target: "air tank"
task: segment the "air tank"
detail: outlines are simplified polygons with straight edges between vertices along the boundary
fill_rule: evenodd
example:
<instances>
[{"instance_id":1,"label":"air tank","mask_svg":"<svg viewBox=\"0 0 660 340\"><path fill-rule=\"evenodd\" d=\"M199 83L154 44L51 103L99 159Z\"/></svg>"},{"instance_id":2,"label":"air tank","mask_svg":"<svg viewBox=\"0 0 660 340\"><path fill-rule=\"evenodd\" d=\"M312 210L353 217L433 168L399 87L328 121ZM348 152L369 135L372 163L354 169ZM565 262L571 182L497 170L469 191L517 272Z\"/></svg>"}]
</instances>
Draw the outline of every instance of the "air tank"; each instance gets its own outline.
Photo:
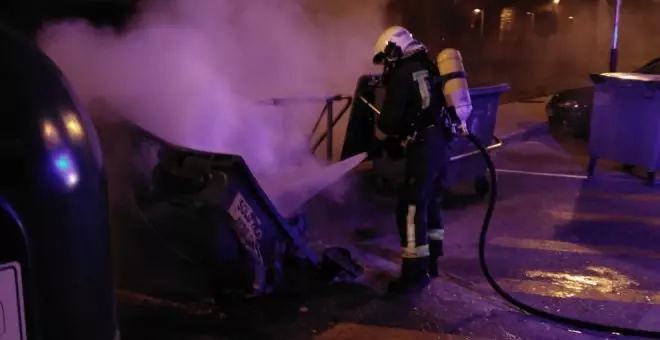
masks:
<instances>
[{"instance_id":1,"label":"air tank","mask_svg":"<svg viewBox=\"0 0 660 340\"><path fill-rule=\"evenodd\" d=\"M461 55L459 51L455 49L448 48L441 51L438 55L436 59L437 64L442 81L443 92L448 106L454 107L458 116L462 122L466 121L472 110L472 105L469 88Z\"/></svg>"}]
</instances>

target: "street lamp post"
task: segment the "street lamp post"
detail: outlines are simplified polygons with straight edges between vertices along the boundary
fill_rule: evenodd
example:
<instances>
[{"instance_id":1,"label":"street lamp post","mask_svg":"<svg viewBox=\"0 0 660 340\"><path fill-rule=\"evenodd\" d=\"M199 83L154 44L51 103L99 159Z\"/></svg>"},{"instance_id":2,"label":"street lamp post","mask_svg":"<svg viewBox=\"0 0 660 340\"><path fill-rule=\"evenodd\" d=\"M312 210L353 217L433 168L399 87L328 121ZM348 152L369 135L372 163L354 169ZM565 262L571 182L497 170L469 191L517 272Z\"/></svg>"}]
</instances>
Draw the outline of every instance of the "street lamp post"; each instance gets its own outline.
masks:
<instances>
[{"instance_id":1,"label":"street lamp post","mask_svg":"<svg viewBox=\"0 0 660 340\"><path fill-rule=\"evenodd\" d=\"M619 26L620 16L621 0L616 0L615 8L615 12L613 24L612 39L610 52L609 69L610 72L616 72L618 61L618 46Z\"/></svg>"},{"instance_id":2,"label":"street lamp post","mask_svg":"<svg viewBox=\"0 0 660 340\"><path fill-rule=\"evenodd\" d=\"M473 12L475 15L479 15L480 19L480 36L483 37L484 31L484 11L481 9L477 8L473 10Z\"/></svg>"}]
</instances>

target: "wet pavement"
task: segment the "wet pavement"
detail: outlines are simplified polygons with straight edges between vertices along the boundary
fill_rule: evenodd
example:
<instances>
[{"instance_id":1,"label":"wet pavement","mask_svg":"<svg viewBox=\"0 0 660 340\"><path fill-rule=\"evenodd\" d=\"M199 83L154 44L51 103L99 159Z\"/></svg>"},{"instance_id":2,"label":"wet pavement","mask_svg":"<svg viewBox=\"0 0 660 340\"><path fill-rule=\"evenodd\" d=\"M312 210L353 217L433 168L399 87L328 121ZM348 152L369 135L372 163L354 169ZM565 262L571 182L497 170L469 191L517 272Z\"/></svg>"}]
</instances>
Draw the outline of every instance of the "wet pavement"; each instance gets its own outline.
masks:
<instances>
[{"instance_id":1,"label":"wet pavement","mask_svg":"<svg viewBox=\"0 0 660 340\"><path fill-rule=\"evenodd\" d=\"M660 232L658 226L660 190L646 187L642 179L619 171L616 165L604 162L593 179L584 179L587 158L584 144L567 140L562 145L548 135L533 140L511 146L494 157L499 169L498 177L500 192L496 213L493 219L487 256L492 273L504 287L525 303L550 312L600 323L659 331L660 327L659 299L660 275L658 264ZM461 228L456 240L448 230L447 237L456 250L442 261L446 270L479 287L487 288L473 259L474 254L464 248L475 234ZM478 207L474 206L467 209L478 213Z\"/></svg>"},{"instance_id":2,"label":"wet pavement","mask_svg":"<svg viewBox=\"0 0 660 340\"><path fill-rule=\"evenodd\" d=\"M165 249L147 232L132 242L142 253L118 255L121 263L119 300L123 339L163 339L198 340L209 339L508 339L621 339L621 336L593 333L553 323L519 312L495 296L481 275L477 257L477 241L485 206L484 201L471 195L466 188L454 188L454 196L446 207L446 256L439 260L443 273L426 292L417 297L399 298L384 294L385 285L398 271L398 239L390 214L394 203L392 196L364 193L364 172L353 176L354 192L339 203L320 198L310 203L308 211L311 245L318 250L331 245L341 245L350 249L365 268L365 274L356 282L335 284L323 287L308 287L303 291L243 303L221 311L213 310L209 299L210 291L204 273L193 264ZM643 179L621 172L616 165L604 161L597 170L595 178L585 179L585 143L539 133L529 140L511 143L493 155L498 168L499 197L489 236L488 264L497 281L518 299L541 310L600 323L660 331L660 209L660 189L645 186ZM368 237L355 231L369 230Z\"/></svg>"}]
</instances>

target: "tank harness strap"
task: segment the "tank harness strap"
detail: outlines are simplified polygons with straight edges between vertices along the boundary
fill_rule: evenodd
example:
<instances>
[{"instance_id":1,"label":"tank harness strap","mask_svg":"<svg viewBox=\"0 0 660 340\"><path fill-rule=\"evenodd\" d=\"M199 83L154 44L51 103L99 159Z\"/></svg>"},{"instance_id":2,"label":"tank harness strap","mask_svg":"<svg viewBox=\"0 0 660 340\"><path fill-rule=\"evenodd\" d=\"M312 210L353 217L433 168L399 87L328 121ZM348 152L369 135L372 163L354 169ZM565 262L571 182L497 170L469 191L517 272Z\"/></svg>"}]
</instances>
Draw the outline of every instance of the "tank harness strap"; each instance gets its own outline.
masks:
<instances>
[{"instance_id":1,"label":"tank harness strap","mask_svg":"<svg viewBox=\"0 0 660 340\"><path fill-rule=\"evenodd\" d=\"M444 75L440 75L440 82L444 84L445 83L450 80L454 79L463 78L467 78L467 76L466 72L462 71L457 71L459 72L452 72Z\"/></svg>"}]
</instances>

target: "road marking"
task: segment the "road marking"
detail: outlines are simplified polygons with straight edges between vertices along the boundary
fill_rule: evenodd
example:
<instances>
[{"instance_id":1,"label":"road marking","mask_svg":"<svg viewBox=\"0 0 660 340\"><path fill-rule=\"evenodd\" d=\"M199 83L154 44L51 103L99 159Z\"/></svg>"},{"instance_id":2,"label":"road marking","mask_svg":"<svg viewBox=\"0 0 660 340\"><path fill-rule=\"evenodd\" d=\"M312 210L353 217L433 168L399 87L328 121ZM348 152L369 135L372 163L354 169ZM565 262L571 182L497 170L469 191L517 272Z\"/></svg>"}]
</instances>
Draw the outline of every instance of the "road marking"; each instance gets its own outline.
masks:
<instances>
[{"instance_id":1,"label":"road marking","mask_svg":"<svg viewBox=\"0 0 660 340\"><path fill-rule=\"evenodd\" d=\"M578 194L580 198L581 197L607 198L611 199L632 200L637 201L656 202L660 202L660 195L654 194L623 194L609 193L593 191L583 191Z\"/></svg>"},{"instance_id":2,"label":"road marking","mask_svg":"<svg viewBox=\"0 0 660 340\"><path fill-rule=\"evenodd\" d=\"M607 214L587 213L552 211L548 211L548 213L557 219L572 221L596 221L605 222L628 223L638 223L656 226L660 226L660 218L649 217L627 216Z\"/></svg>"},{"instance_id":3,"label":"road marking","mask_svg":"<svg viewBox=\"0 0 660 340\"><path fill-rule=\"evenodd\" d=\"M588 179L588 176L582 175L577 175L557 173L535 172L531 171L527 171L507 169L496 169L497 173L515 174L519 174L533 176L551 177L555 178L576 179L583 180Z\"/></svg>"},{"instance_id":4,"label":"road marking","mask_svg":"<svg viewBox=\"0 0 660 340\"><path fill-rule=\"evenodd\" d=\"M600 289L586 287L584 284L571 286L564 283L547 282L535 280L499 279L497 281L500 286L507 291L539 296L552 297L566 299L580 299L610 302L631 303L635 303L653 305L660 305L660 292L655 291L639 290L624 288L606 292ZM486 283L479 286L489 287Z\"/></svg>"},{"instance_id":5,"label":"road marking","mask_svg":"<svg viewBox=\"0 0 660 340\"><path fill-rule=\"evenodd\" d=\"M504 237L498 237L489 241L489 244L513 248L563 252L577 253L582 254L595 254L640 257L645 258L660 259L660 252L651 251L627 247L611 246L590 246L579 244L552 240L530 239L523 239Z\"/></svg>"},{"instance_id":6,"label":"road marking","mask_svg":"<svg viewBox=\"0 0 660 340\"><path fill-rule=\"evenodd\" d=\"M601 176L595 176L591 178L585 175L580 175L561 173L538 172L534 171L529 171L509 169L496 169L496 172L506 174L516 174L532 176L552 178L570 179L583 180L598 181L619 182L640 182L639 178L628 176L623 177L622 178L623 174L609 174Z\"/></svg>"},{"instance_id":7,"label":"road marking","mask_svg":"<svg viewBox=\"0 0 660 340\"><path fill-rule=\"evenodd\" d=\"M411 330L396 328L373 326L350 323L340 323L324 332L314 337L314 340L374 340L379 338L384 339L427 340L451 340L476 339L461 336L438 333L433 333Z\"/></svg>"}]
</instances>

